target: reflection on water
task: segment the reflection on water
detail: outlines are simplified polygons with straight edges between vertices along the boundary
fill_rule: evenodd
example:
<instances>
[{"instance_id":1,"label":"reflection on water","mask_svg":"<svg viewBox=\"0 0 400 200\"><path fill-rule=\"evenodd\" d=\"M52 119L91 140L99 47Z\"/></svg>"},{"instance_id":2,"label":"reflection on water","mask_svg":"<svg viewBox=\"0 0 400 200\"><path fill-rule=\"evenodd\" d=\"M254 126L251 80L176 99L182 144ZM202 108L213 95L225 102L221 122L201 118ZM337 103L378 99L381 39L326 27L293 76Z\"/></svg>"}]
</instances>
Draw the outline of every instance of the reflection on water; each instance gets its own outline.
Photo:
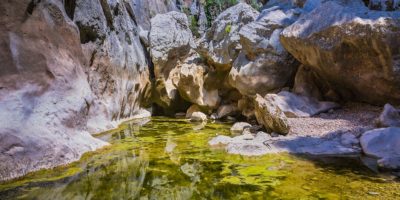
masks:
<instances>
[{"instance_id":1,"label":"reflection on water","mask_svg":"<svg viewBox=\"0 0 400 200\"><path fill-rule=\"evenodd\" d=\"M184 120L164 118L153 118L150 122L136 121L123 124L119 129L97 136L103 140L109 141L112 145L94 153L87 154L79 161L68 166L34 173L20 180L2 184L0 188L0 199L145 199L395 199L400 198L399 183L379 177L360 164L357 159L315 159L283 154L270 155L259 157L244 157L236 155L229 155L219 149L212 149L207 145L207 141L217 134L229 134L229 125L221 123L209 124L192 124Z\"/></svg>"}]
</instances>

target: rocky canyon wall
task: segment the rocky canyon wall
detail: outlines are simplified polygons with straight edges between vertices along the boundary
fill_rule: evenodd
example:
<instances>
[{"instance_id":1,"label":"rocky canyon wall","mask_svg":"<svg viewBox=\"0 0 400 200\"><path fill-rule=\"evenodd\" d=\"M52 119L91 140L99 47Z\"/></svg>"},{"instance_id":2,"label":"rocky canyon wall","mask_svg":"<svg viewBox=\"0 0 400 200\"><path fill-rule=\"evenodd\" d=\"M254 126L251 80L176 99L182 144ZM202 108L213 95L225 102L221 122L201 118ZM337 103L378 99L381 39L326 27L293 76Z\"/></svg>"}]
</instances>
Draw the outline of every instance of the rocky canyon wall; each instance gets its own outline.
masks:
<instances>
[{"instance_id":1,"label":"rocky canyon wall","mask_svg":"<svg viewBox=\"0 0 400 200\"><path fill-rule=\"evenodd\" d=\"M141 113L147 95L151 90L149 64L146 46L140 38L140 34L149 29L150 19L158 13L163 13L178 9L174 1L148 1L134 0L130 1L114 0L22 0L20 1L1 1L0 6L0 64L0 181L20 176L30 171L68 163L77 159L85 152L97 149L107 143L94 138L91 134L115 127L119 121Z\"/></svg>"},{"instance_id":2,"label":"rocky canyon wall","mask_svg":"<svg viewBox=\"0 0 400 200\"><path fill-rule=\"evenodd\" d=\"M214 20L210 23L210 1L193 0L20 0L20 1L0 1L0 180L14 178L35 170L68 163L77 159L85 152L99 148L107 144L91 136L91 134L114 128L118 122L136 115L150 114L143 109L156 104L163 114L174 114L187 111L187 117L197 111L202 111L213 119L235 116L257 121L268 129L276 125L267 125L283 112L278 109L268 107L271 99L279 100L303 95L299 98L317 102L321 100L346 101L360 101L375 104L398 103L400 99L399 41L400 27L397 1L295 0L239 1L248 3L259 2L266 3L260 11L245 3L240 3L230 8L216 11ZM281 128L289 129L282 119ZM279 114L267 116L271 110ZM274 95L283 91L286 96Z\"/></svg>"}]
</instances>

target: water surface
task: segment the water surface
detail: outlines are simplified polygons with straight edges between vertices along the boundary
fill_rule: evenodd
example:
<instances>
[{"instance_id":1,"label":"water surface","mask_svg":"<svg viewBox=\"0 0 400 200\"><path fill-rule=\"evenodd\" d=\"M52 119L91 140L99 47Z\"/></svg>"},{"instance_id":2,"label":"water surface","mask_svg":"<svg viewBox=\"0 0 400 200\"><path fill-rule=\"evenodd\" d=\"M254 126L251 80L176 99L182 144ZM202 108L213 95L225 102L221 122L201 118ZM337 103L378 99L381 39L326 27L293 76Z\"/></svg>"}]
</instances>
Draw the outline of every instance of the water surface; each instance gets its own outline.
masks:
<instances>
[{"instance_id":1,"label":"water surface","mask_svg":"<svg viewBox=\"0 0 400 200\"><path fill-rule=\"evenodd\" d=\"M52 170L44 170L30 174L23 178L0 185L0 199L134 199L386 199L400 199L400 187L399 183L377 175L360 163L358 159L330 158L313 158L284 154L276 154L258 157L247 157L226 154L222 149L211 149L206 142L217 134L224 134L229 135L230 124L224 123L193 124L181 119L161 118L153 118L146 124L141 121L133 121L122 124L119 129L107 132L98 136L101 140L109 141L111 145L96 152L85 154L81 160L64 167L59 167Z\"/></svg>"}]
</instances>

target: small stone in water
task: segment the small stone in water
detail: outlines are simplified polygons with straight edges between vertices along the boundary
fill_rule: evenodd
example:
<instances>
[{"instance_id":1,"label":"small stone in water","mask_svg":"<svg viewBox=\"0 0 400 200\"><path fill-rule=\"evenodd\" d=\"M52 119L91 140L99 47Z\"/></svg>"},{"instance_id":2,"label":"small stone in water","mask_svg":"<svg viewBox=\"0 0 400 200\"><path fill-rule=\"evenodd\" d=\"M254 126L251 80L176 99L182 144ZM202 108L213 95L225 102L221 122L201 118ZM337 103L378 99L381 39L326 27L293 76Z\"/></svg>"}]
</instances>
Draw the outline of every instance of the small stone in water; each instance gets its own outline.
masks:
<instances>
[{"instance_id":1,"label":"small stone in water","mask_svg":"<svg viewBox=\"0 0 400 200\"><path fill-rule=\"evenodd\" d=\"M377 192L369 191L368 194L373 195L379 195L379 193Z\"/></svg>"}]
</instances>

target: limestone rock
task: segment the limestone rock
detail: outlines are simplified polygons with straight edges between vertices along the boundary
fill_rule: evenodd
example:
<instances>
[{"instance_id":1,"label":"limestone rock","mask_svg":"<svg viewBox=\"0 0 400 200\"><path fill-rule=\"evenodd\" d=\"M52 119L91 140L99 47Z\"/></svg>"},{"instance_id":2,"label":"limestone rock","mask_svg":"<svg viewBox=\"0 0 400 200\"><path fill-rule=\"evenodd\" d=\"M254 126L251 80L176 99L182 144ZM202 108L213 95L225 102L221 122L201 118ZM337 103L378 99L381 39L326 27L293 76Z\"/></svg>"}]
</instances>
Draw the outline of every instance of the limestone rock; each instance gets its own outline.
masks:
<instances>
[{"instance_id":1,"label":"limestone rock","mask_svg":"<svg viewBox=\"0 0 400 200\"><path fill-rule=\"evenodd\" d=\"M319 79L315 73L308 67L303 65L301 65L296 73L293 89L292 88L293 93L308 97L311 97L316 99L321 100L323 96L323 91L321 87L321 82L324 82L323 81Z\"/></svg>"},{"instance_id":2,"label":"limestone rock","mask_svg":"<svg viewBox=\"0 0 400 200\"><path fill-rule=\"evenodd\" d=\"M398 145L400 142L400 128L394 127L385 128L377 129L365 132L360 139L360 142L363 150L366 155L373 157L378 159L377 163L380 168L388 170L396 170L400 169L400 151Z\"/></svg>"},{"instance_id":3,"label":"limestone rock","mask_svg":"<svg viewBox=\"0 0 400 200\"><path fill-rule=\"evenodd\" d=\"M239 135L239 134L243 133L244 129L246 128L250 128L252 125L248 123L244 122L238 122L236 123L232 126L230 130L231 134L235 135Z\"/></svg>"},{"instance_id":4,"label":"limestone rock","mask_svg":"<svg viewBox=\"0 0 400 200\"><path fill-rule=\"evenodd\" d=\"M194 54L194 55L185 60L183 64L179 65L179 79L176 84L178 90L181 97L186 100L190 102L198 105L201 107L211 108L215 108L219 105L220 99L217 89L206 89L204 83L207 79L208 68L205 64L200 61L198 54Z\"/></svg>"},{"instance_id":5,"label":"limestone rock","mask_svg":"<svg viewBox=\"0 0 400 200\"><path fill-rule=\"evenodd\" d=\"M79 28L83 54L87 62L87 70L89 84L95 96L89 110L88 130L94 133L106 130L115 127L115 123L109 123L112 121L117 121L132 116L142 107L141 102L145 102L150 96L150 85L148 65L145 54L145 48L142 44L138 34L139 28L132 18L135 14L132 10L134 5L130 2L125 3L121 0L111 2L94 0L87 0L85 1L76 1L76 6L71 14L72 18Z\"/></svg>"},{"instance_id":6,"label":"limestone rock","mask_svg":"<svg viewBox=\"0 0 400 200\"><path fill-rule=\"evenodd\" d=\"M197 105L193 105L189 107L186 112L186 118L190 119L193 113L196 112L201 112L201 110L199 106Z\"/></svg>"},{"instance_id":7,"label":"limestone rock","mask_svg":"<svg viewBox=\"0 0 400 200\"><path fill-rule=\"evenodd\" d=\"M366 155L371 156L377 158L400 157L400 149L397 147L400 142L400 128L394 127L390 127L388 128L383 128L371 130L366 132L361 136L360 141L363 150Z\"/></svg>"},{"instance_id":8,"label":"limestone rock","mask_svg":"<svg viewBox=\"0 0 400 200\"><path fill-rule=\"evenodd\" d=\"M255 116L254 105L253 101L250 97L244 96L242 99L238 100L238 109L241 111L242 115L249 119L254 118Z\"/></svg>"},{"instance_id":9,"label":"limestone rock","mask_svg":"<svg viewBox=\"0 0 400 200\"><path fill-rule=\"evenodd\" d=\"M250 6L244 3L240 3L229 8L220 14L215 20L210 28L204 36L199 40L197 50L201 56L203 56L208 62L221 71L225 71L230 69L240 50L241 50L241 46L239 43L240 38L238 32L244 25L254 21L259 14L257 11Z\"/></svg>"},{"instance_id":10,"label":"limestone rock","mask_svg":"<svg viewBox=\"0 0 400 200\"><path fill-rule=\"evenodd\" d=\"M379 126L384 127L400 127L400 109L397 109L392 106L393 105L387 104L386 104L382 113L380 114L379 119Z\"/></svg>"},{"instance_id":11,"label":"limestone rock","mask_svg":"<svg viewBox=\"0 0 400 200\"><path fill-rule=\"evenodd\" d=\"M212 139L207 143L211 146L213 146L226 145L233 140L232 139L232 138L228 136L220 135Z\"/></svg>"},{"instance_id":12,"label":"limestone rock","mask_svg":"<svg viewBox=\"0 0 400 200\"><path fill-rule=\"evenodd\" d=\"M266 133L260 132L254 137L248 137L243 135L235 137L219 136L211 140L208 144L217 144L220 146L224 146L226 151L231 154L238 154L246 156L258 156L267 154L280 153L285 152L295 154L303 154L323 156L329 156L346 155L350 156L359 155L361 151L357 144L347 145L342 144L342 138L347 137L340 134L334 134L322 137L287 136L272 137Z\"/></svg>"},{"instance_id":13,"label":"limestone rock","mask_svg":"<svg viewBox=\"0 0 400 200\"><path fill-rule=\"evenodd\" d=\"M222 105L218 107L217 114L218 119L219 119L223 118L227 116L231 116L236 115L239 111L239 110L236 104L233 103L233 104L226 105Z\"/></svg>"},{"instance_id":14,"label":"limestone rock","mask_svg":"<svg viewBox=\"0 0 400 200\"><path fill-rule=\"evenodd\" d=\"M277 94L267 94L265 97L266 101L278 107L286 116L290 118L305 117L310 117L320 113L330 111L328 110L334 109L339 107L339 105L333 102L321 102L315 99L308 97L297 95L290 92L283 91Z\"/></svg>"},{"instance_id":15,"label":"limestone rock","mask_svg":"<svg viewBox=\"0 0 400 200\"><path fill-rule=\"evenodd\" d=\"M394 103L400 101L400 53L398 49L400 42L400 12L382 12L370 11L361 0L353 1L328 1L319 5L309 13L303 15L292 25L284 29L281 35L281 41L284 47L297 59L302 63L308 66L323 79L327 81L332 88L338 92L341 97L347 100L356 100L375 104Z\"/></svg>"},{"instance_id":16,"label":"limestone rock","mask_svg":"<svg viewBox=\"0 0 400 200\"><path fill-rule=\"evenodd\" d=\"M51 0L46 0L41 2L33 1L1 1L0 6L0 63L0 159L0 181L15 178L40 169L54 167L78 160L83 153L94 150L108 144L93 137L87 131L88 112L95 97L92 92L85 73L85 59L83 55L78 28L68 16L61 1ZM27 10L29 3L33 3L33 8Z\"/></svg>"},{"instance_id":17,"label":"limestone rock","mask_svg":"<svg viewBox=\"0 0 400 200\"><path fill-rule=\"evenodd\" d=\"M260 95L256 95L254 99L255 111L256 118L259 124L263 125L266 129L272 131L277 132L284 135L288 134L290 129L287 118L277 105L272 104L270 101L268 101L261 96Z\"/></svg>"},{"instance_id":18,"label":"limestone rock","mask_svg":"<svg viewBox=\"0 0 400 200\"><path fill-rule=\"evenodd\" d=\"M188 56L191 49L195 47L191 31L190 32L188 20L185 14L173 11L165 14L159 14L151 19L151 27L149 35L150 51L154 67L154 72L156 80L155 93L154 98L159 105L163 107L169 107L176 103L176 99L179 98L178 92L175 86L174 82L176 82L175 78L179 77L179 71L176 67L179 61L184 59Z\"/></svg>"},{"instance_id":19,"label":"limestone rock","mask_svg":"<svg viewBox=\"0 0 400 200\"><path fill-rule=\"evenodd\" d=\"M143 28L143 30L150 30L151 24L151 19L157 15L158 14L164 14L173 11L178 11L177 5L175 0L162 0L164 1L156 0L132 0L132 9L130 9L132 14L133 19L132 20L136 22L139 26Z\"/></svg>"},{"instance_id":20,"label":"limestone rock","mask_svg":"<svg viewBox=\"0 0 400 200\"><path fill-rule=\"evenodd\" d=\"M273 8L264 10L256 20L243 26L239 31L240 41L242 49L234 63L229 75L229 83L240 91L244 95L253 95L257 94L264 95L272 91L282 88L292 81L299 63L283 48L279 40L279 36L283 29L294 22L299 13L294 8L285 12L279 7Z\"/></svg>"},{"instance_id":21,"label":"limestone rock","mask_svg":"<svg viewBox=\"0 0 400 200\"><path fill-rule=\"evenodd\" d=\"M201 112L196 112L192 113L192 114L190 118L190 121L195 122L202 122L207 121L207 115Z\"/></svg>"}]
</instances>

